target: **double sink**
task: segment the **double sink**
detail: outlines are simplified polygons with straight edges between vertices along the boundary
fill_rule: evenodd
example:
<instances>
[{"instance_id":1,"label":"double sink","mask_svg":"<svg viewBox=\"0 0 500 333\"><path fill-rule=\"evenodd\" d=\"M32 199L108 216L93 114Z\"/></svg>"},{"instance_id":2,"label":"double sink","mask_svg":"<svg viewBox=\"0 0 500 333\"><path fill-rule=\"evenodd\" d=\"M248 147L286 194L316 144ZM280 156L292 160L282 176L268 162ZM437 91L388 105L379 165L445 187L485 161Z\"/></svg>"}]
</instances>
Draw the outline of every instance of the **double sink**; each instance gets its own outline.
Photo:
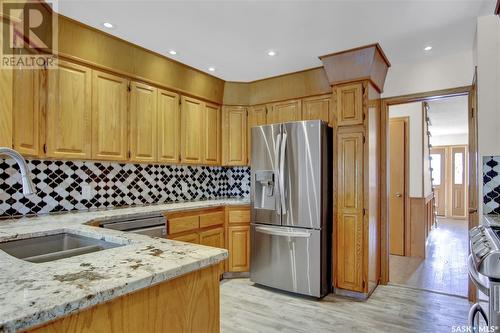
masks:
<instances>
[{"instance_id":1,"label":"double sink","mask_svg":"<svg viewBox=\"0 0 500 333\"><path fill-rule=\"evenodd\" d=\"M99 239L68 233L60 233L58 234L50 235L10 241L0 243L0 249L10 255L22 260L34 263L39 263L48 262L103 250L118 247L123 245Z\"/></svg>"}]
</instances>

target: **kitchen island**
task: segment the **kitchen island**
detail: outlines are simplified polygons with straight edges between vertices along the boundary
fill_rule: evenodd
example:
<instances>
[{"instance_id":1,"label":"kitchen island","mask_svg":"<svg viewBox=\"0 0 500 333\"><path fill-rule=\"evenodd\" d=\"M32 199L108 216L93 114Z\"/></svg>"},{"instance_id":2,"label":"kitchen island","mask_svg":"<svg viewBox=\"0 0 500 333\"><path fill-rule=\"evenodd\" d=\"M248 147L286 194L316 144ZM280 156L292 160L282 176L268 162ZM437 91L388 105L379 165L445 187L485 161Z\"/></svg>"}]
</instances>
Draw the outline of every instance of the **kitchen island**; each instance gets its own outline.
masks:
<instances>
[{"instance_id":1,"label":"kitchen island","mask_svg":"<svg viewBox=\"0 0 500 333\"><path fill-rule=\"evenodd\" d=\"M73 213L0 221L0 242L65 233L104 240L121 246L100 251L44 263L33 263L18 259L0 250L0 332L30 331L39 332L135 332L194 331L219 332L219 272L216 264L227 258L227 250L100 228L92 226L92 222L118 217L140 215L145 213L164 212L222 206L246 204L246 200L224 199L205 201L179 203L91 212Z\"/></svg>"}]
</instances>

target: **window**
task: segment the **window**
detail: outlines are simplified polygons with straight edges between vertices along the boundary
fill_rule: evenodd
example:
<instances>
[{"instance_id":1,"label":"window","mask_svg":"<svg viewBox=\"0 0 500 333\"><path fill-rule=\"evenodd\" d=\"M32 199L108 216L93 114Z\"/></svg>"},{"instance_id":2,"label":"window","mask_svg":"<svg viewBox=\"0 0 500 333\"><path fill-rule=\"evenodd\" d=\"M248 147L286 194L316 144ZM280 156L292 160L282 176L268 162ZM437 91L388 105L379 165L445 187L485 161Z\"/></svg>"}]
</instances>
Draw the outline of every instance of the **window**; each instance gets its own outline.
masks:
<instances>
[{"instance_id":1,"label":"window","mask_svg":"<svg viewBox=\"0 0 500 333\"><path fill-rule=\"evenodd\" d=\"M463 183L463 168L463 153L459 152L461 153L454 153L454 184L458 185L462 185Z\"/></svg>"},{"instance_id":2,"label":"window","mask_svg":"<svg viewBox=\"0 0 500 333\"><path fill-rule=\"evenodd\" d=\"M432 177L433 178L432 182L433 186L437 186L441 185L441 162L442 164L441 158L441 154L432 154L430 155L431 159Z\"/></svg>"}]
</instances>

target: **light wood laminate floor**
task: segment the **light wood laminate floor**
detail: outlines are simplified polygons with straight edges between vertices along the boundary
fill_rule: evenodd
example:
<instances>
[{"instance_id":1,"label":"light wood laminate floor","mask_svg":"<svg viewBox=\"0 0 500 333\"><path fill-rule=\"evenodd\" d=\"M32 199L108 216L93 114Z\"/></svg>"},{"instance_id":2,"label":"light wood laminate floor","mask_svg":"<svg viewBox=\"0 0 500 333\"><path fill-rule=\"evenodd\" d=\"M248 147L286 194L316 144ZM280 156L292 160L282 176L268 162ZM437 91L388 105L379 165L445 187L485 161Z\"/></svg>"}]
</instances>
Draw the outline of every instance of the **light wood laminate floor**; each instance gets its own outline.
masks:
<instances>
[{"instance_id":1,"label":"light wood laminate floor","mask_svg":"<svg viewBox=\"0 0 500 333\"><path fill-rule=\"evenodd\" d=\"M438 228L433 229L429 235L426 250L426 256L425 260L420 258L399 256L391 255L389 271L391 283L409 286L415 288L429 290L466 297L468 292L467 258L468 248L468 228L466 220L438 218Z\"/></svg>"},{"instance_id":2,"label":"light wood laminate floor","mask_svg":"<svg viewBox=\"0 0 500 333\"><path fill-rule=\"evenodd\" d=\"M332 332L348 333L353 332L387 333L392 332L452 332L453 326L466 324L469 305L466 299L391 285L378 287L367 301L358 301L331 295L319 301L258 286L246 279L223 280L221 287L221 331L225 333L240 332L245 333L305 332L309 333Z\"/></svg>"}]
</instances>

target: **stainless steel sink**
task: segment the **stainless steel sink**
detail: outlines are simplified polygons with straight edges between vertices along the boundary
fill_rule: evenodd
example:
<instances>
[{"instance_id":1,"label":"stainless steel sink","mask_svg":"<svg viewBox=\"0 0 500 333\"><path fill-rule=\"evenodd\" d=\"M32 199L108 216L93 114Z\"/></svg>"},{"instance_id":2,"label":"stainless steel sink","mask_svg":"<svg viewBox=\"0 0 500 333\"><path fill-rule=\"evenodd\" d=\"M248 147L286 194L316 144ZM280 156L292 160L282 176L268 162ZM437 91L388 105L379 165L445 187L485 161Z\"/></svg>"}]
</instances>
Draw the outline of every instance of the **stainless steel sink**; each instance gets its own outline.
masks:
<instances>
[{"instance_id":1,"label":"stainless steel sink","mask_svg":"<svg viewBox=\"0 0 500 333\"><path fill-rule=\"evenodd\" d=\"M0 250L4 251L10 255L23 260L35 263L39 263L52 261L107 249L118 247L123 245L102 240L68 233L62 233L58 234L11 241L0 243Z\"/></svg>"}]
</instances>

